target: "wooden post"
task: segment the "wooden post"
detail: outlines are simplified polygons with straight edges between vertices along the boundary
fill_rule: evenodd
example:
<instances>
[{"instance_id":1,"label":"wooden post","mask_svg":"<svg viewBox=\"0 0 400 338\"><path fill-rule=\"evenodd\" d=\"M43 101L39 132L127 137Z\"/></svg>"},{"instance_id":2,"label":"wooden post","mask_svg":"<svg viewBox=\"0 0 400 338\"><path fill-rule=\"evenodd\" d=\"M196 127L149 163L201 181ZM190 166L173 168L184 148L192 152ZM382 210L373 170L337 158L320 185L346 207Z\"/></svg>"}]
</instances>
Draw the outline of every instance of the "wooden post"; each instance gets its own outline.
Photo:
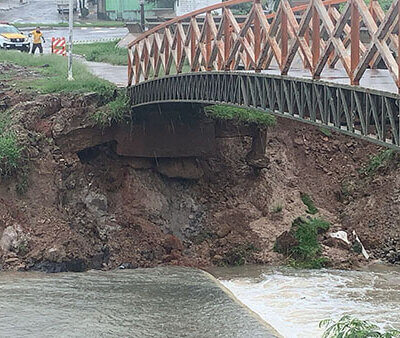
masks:
<instances>
[{"instance_id":1,"label":"wooden post","mask_svg":"<svg viewBox=\"0 0 400 338\"><path fill-rule=\"evenodd\" d=\"M176 49L177 51L177 58L176 67L177 73L181 73L180 66L182 55L182 39L179 31L178 29L176 33L177 35Z\"/></svg>"},{"instance_id":2,"label":"wooden post","mask_svg":"<svg viewBox=\"0 0 400 338\"><path fill-rule=\"evenodd\" d=\"M210 28L206 15L206 18L204 24L205 26L206 24L205 30L206 28L206 69L207 71L211 71L212 68L211 67L209 64L209 63L211 56L211 28ZM211 13L207 11L207 15L211 15Z\"/></svg>"},{"instance_id":3,"label":"wooden post","mask_svg":"<svg viewBox=\"0 0 400 338\"><path fill-rule=\"evenodd\" d=\"M256 12L254 19L254 23L253 21L254 29L254 59L256 67L255 71L260 73L261 69L257 67L258 61L260 55L261 43L261 30L260 21L258 16ZM256 4L260 4L260 0L254 0L254 7Z\"/></svg>"},{"instance_id":4,"label":"wooden post","mask_svg":"<svg viewBox=\"0 0 400 338\"><path fill-rule=\"evenodd\" d=\"M350 65L351 73L351 85L359 85L359 81L354 79L354 71L359 64L360 50L360 16L355 1L351 0L351 67Z\"/></svg>"},{"instance_id":5,"label":"wooden post","mask_svg":"<svg viewBox=\"0 0 400 338\"><path fill-rule=\"evenodd\" d=\"M191 70L192 72L196 71L196 68L193 66L194 64L196 49L196 41L194 24L196 23L196 18L193 16L191 19L191 29L190 34L191 34L190 38L191 50Z\"/></svg>"},{"instance_id":6,"label":"wooden post","mask_svg":"<svg viewBox=\"0 0 400 338\"><path fill-rule=\"evenodd\" d=\"M280 67L281 67L285 64L288 52L288 24L287 15L284 9L282 9L281 20L281 62Z\"/></svg>"},{"instance_id":7,"label":"wooden post","mask_svg":"<svg viewBox=\"0 0 400 338\"><path fill-rule=\"evenodd\" d=\"M230 54L231 48L231 28L228 20L228 16L226 14L224 9L224 23L223 21L224 27L224 65L225 71L229 71L231 67L230 66L227 62L228 59Z\"/></svg>"},{"instance_id":8,"label":"wooden post","mask_svg":"<svg viewBox=\"0 0 400 338\"><path fill-rule=\"evenodd\" d=\"M320 20L319 15L315 7L313 8L312 25L312 54L313 60L312 58L313 65L313 69L315 68L319 60L320 56Z\"/></svg>"}]
</instances>

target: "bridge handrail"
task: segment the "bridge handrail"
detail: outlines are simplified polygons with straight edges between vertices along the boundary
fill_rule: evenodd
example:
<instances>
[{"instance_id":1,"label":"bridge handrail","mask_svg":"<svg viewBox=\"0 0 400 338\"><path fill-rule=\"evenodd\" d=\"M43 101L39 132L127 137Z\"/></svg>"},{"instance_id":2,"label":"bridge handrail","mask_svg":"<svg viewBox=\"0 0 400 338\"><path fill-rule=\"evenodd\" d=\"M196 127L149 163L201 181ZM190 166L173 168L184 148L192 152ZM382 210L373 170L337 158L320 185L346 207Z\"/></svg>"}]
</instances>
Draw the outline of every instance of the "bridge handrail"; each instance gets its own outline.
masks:
<instances>
[{"instance_id":1,"label":"bridge handrail","mask_svg":"<svg viewBox=\"0 0 400 338\"><path fill-rule=\"evenodd\" d=\"M239 24L229 7L242 3L250 2L250 0L232 0L204 8L173 19L158 26L141 35L129 45L128 56L128 85L160 76L161 66L166 76L172 72L183 73L185 61L189 65L191 72L218 70L230 71L241 68L245 70L258 72L268 69L272 62L276 62L282 75L287 75L296 57L301 59L304 70L309 71L313 79L318 79L325 68L334 68L337 62L341 62L352 85L358 85L367 68L376 68L382 60L400 90L400 0L394 0L388 11L384 13L377 0L371 0L368 8L363 0L310 0L309 4L292 8L287 0L281 0L277 12L266 16L259 0L254 0L253 5L243 24ZM367 43L360 40L360 32L361 22L372 40ZM216 21L210 11L224 8L220 21ZM204 22L199 25L195 17L205 13ZM344 7L340 12L333 5L345 3ZM191 18L186 31L182 21ZM299 21L293 13L303 12ZM392 54L395 50L397 57Z\"/></svg>"},{"instance_id":2,"label":"bridge handrail","mask_svg":"<svg viewBox=\"0 0 400 338\"><path fill-rule=\"evenodd\" d=\"M216 10L225 8L244 3L252 2L255 0L229 0L196 10L174 18L156 26L140 35L140 36L133 41L128 44L128 48L129 48L141 41L147 37L167 27L190 18ZM293 12L295 13L303 11L308 8L308 4L304 4L298 6L292 7ZM323 4L330 5L335 5L344 3L348 0L326 0ZM268 19L272 19L275 15L274 11L271 13L264 16Z\"/></svg>"}]
</instances>

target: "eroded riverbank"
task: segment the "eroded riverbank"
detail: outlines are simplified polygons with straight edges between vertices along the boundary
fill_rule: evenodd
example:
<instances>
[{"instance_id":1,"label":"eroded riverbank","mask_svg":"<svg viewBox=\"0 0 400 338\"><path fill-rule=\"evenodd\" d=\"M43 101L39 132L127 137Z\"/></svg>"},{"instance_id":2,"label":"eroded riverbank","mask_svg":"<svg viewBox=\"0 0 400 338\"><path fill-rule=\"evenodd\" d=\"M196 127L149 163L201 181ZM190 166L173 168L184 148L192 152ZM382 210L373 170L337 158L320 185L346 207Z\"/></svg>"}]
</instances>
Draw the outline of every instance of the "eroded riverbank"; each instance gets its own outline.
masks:
<instances>
[{"instance_id":1,"label":"eroded riverbank","mask_svg":"<svg viewBox=\"0 0 400 338\"><path fill-rule=\"evenodd\" d=\"M3 136L11 132L21 151L21 161L17 169L0 175L0 265L3 270L62 272L95 269L110 270L122 265L128 268L174 265L203 267L254 263L274 265L288 264L288 257L274 251L275 240L291 228L293 221L300 216L310 216L310 210L301 197L307 195L314 205L313 216L330 222L329 232L346 231L351 241L346 243L331 237L327 232L318 236L322 258L328 267L349 269L368 264L372 260L385 260L397 264L400 260L399 218L400 160L398 155L380 157L382 149L363 141L286 119L278 119L276 126L268 129L265 168L256 168L247 158L252 148L252 138L246 135L215 137L215 151L207 156L163 158L122 156L117 152L118 142L104 139L106 131L94 124L93 115L103 109L103 98L98 94L54 94L42 95L33 91L25 92L16 87L19 73L26 78L40 76L29 68L0 63L0 111ZM355 245L353 230L358 234L371 259L366 260ZM243 124L232 120L231 130L242 130ZM135 128L146 130L146 121L141 120ZM209 127L217 129L218 121L207 120ZM171 116L168 125L177 125ZM201 113L199 119L208 119Z\"/></svg>"}]
</instances>

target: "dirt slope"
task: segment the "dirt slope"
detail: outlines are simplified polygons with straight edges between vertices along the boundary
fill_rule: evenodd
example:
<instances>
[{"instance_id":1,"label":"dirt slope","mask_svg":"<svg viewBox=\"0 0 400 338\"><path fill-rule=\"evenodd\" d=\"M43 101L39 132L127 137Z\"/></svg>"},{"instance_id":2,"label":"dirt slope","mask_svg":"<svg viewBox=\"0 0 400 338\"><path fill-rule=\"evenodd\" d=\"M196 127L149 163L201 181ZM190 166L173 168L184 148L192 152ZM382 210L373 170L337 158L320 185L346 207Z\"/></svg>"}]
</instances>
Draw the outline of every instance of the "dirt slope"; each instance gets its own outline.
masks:
<instances>
[{"instance_id":1,"label":"dirt slope","mask_svg":"<svg viewBox=\"0 0 400 338\"><path fill-rule=\"evenodd\" d=\"M395 161L368 178L359 174L359 169L372 155L382 151L377 146L341 135L334 134L327 136L317 128L283 119L269 132L267 154L270 160L269 167L258 171L247 165L245 158L250 149L251 141L248 137L218 139L216 156L205 159L193 159L205 174L199 181L165 177L156 171L156 161L122 157L115 154L112 143L101 145L79 153L71 152L57 141L69 129L83 130L90 122L88 116L98 109L99 102L97 96L47 95L35 97L21 93L11 87L3 86L0 97L4 110L11 111L14 127L19 139L25 145L24 153L28 159L24 165L24 169L7 178L0 178L0 266L4 269L58 271L80 271L90 268L110 269L122 265L126 267L149 267L162 264L174 264L205 267L214 264L231 264L252 263L283 264L285 258L272 250L275 240L284 230L289 230L293 220L300 215L305 215L306 207L300 199L300 192L311 196L319 210L318 216L329 220L333 225L332 230L356 231L373 260L384 258L393 262L399 261L399 194L400 188L399 169ZM322 238L324 253L330 258L332 266L348 268L368 263L362 256L326 237ZM350 183L359 188L343 192L343 186Z\"/></svg>"}]
</instances>

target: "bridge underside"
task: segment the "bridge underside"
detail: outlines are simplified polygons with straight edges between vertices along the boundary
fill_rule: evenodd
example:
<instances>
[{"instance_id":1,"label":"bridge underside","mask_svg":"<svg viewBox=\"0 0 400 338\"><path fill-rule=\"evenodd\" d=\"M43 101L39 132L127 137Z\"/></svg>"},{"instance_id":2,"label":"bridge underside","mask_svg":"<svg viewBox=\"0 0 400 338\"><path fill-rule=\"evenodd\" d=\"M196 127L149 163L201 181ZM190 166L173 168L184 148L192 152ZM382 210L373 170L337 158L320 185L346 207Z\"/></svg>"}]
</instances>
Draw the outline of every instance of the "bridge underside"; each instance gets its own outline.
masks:
<instances>
[{"instance_id":1,"label":"bridge underside","mask_svg":"<svg viewBox=\"0 0 400 338\"><path fill-rule=\"evenodd\" d=\"M148 81L129 87L132 108L142 106L173 102L185 102L209 104L226 104L259 109L261 114L265 111L277 115L335 129L343 133L353 136L363 138L376 143L399 149L400 144L399 119L400 95L393 93L335 83L270 74L239 72L205 72L201 73L189 73L174 75Z\"/></svg>"}]
</instances>

